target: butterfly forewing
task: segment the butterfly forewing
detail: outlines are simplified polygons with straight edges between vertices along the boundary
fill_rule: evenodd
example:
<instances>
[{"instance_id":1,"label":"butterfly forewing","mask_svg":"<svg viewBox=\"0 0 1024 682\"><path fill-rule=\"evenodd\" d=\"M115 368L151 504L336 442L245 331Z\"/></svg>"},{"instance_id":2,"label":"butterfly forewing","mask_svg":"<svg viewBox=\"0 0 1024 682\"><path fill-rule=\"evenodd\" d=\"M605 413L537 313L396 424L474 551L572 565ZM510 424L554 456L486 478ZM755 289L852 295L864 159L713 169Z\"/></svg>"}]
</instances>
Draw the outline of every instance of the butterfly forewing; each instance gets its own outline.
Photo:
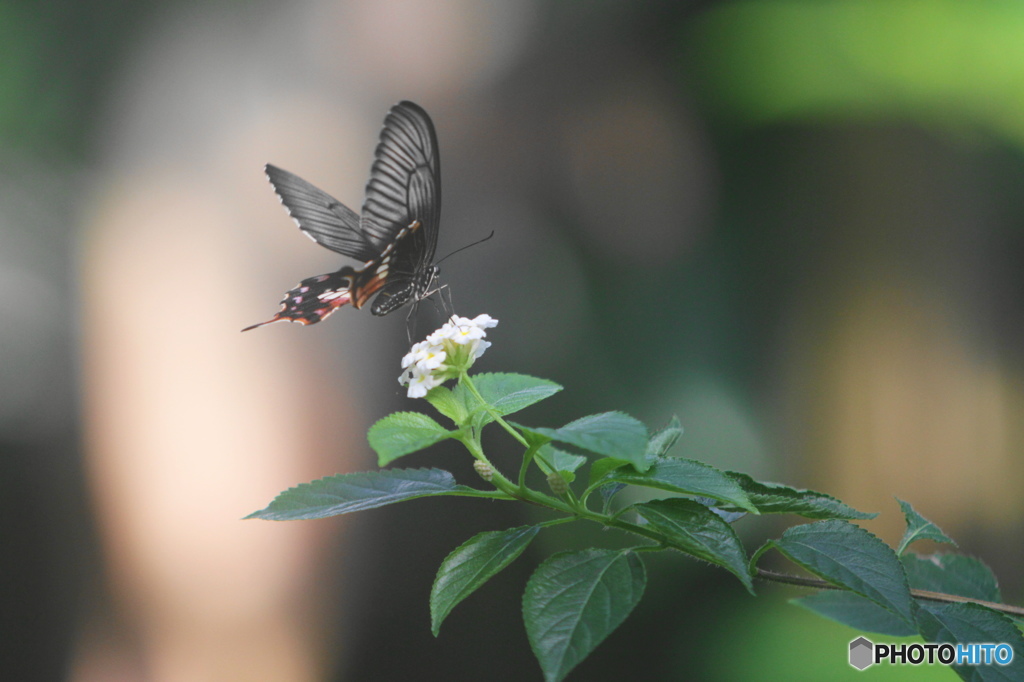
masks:
<instances>
[{"instance_id":1,"label":"butterfly forewing","mask_svg":"<svg viewBox=\"0 0 1024 682\"><path fill-rule=\"evenodd\" d=\"M432 261L436 244L440 210L440 173L438 147L433 126L427 113L415 103L404 101L392 107L385 119L380 141L377 147L362 209L361 225L363 233L383 250L396 239L401 230L419 220L422 231L418 237L422 250L418 252L420 262L427 265Z\"/></svg>"}]
</instances>

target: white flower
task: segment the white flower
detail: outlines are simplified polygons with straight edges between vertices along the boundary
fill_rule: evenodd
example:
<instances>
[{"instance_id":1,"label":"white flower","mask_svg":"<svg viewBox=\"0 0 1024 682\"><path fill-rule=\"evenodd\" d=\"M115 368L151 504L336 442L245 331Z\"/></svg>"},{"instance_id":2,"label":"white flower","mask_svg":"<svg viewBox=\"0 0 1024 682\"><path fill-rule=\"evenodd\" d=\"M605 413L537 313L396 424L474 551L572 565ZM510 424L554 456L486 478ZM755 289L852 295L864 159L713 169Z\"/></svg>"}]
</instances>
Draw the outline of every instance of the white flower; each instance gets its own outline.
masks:
<instances>
[{"instance_id":1,"label":"white flower","mask_svg":"<svg viewBox=\"0 0 1024 682\"><path fill-rule=\"evenodd\" d=\"M499 321L486 314L481 314L469 322L486 329L496 327Z\"/></svg>"},{"instance_id":2,"label":"white flower","mask_svg":"<svg viewBox=\"0 0 1024 682\"><path fill-rule=\"evenodd\" d=\"M482 356L488 347L489 348L493 343L481 339L471 346L471 351L473 355L474 360Z\"/></svg>"},{"instance_id":3,"label":"white flower","mask_svg":"<svg viewBox=\"0 0 1024 682\"><path fill-rule=\"evenodd\" d=\"M407 395L411 398L420 398L425 396L429 391L444 382L428 372L425 373L414 370L410 370L402 374L399 379L400 384L407 386Z\"/></svg>"},{"instance_id":4,"label":"white flower","mask_svg":"<svg viewBox=\"0 0 1024 682\"><path fill-rule=\"evenodd\" d=\"M466 324L461 324L455 327L449 338L455 343L461 345L465 345L483 338L486 334L483 328L474 325Z\"/></svg>"},{"instance_id":5,"label":"white flower","mask_svg":"<svg viewBox=\"0 0 1024 682\"><path fill-rule=\"evenodd\" d=\"M403 371L398 383L408 387L407 394L410 398L422 397L433 388L465 371L490 347L491 343L485 340L486 329L495 327L499 322L485 313L471 319L454 315L441 327L427 336L425 340L415 344L403 358L401 364Z\"/></svg>"},{"instance_id":6,"label":"white flower","mask_svg":"<svg viewBox=\"0 0 1024 682\"><path fill-rule=\"evenodd\" d=\"M422 347L417 349L415 346L403 359L402 366L407 367L413 363L422 371L431 371L442 368L447 355L445 350L441 347L436 345L428 345L421 341Z\"/></svg>"},{"instance_id":7,"label":"white flower","mask_svg":"<svg viewBox=\"0 0 1024 682\"><path fill-rule=\"evenodd\" d=\"M412 364L416 362L418 358L430 348L430 344L425 341L421 341L413 345L408 353L403 357L401 365L403 369L408 367Z\"/></svg>"}]
</instances>

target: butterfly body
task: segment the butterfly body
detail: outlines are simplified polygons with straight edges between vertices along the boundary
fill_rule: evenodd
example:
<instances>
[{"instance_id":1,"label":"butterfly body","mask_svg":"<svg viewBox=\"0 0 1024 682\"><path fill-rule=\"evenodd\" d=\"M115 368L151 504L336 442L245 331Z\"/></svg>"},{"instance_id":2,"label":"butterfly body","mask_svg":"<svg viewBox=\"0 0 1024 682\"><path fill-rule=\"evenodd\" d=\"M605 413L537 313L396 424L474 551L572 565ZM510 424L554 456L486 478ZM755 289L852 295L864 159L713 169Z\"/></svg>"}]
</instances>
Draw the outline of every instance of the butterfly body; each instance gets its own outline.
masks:
<instances>
[{"instance_id":1,"label":"butterfly body","mask_svg":"<svg viewBox=\"0 0 1024 682\"><path fill-rule=\"evenodd\" d=\"M289 321L307 325L319 322L347 303L359 309L377 294L370 311L379 317L428 296L439 269L433 264L440 214L440 173L438 147L434 127L427 113L415 103L404 101L389 109L374 156L361 215L296 175L268 163L265 173L286 210L303 232L321 246L364 263L361 267L344 266L336 272L307 278L285 294L279 312L270 320L247 327L244 331L279 321Z\"/></svg>"}]
</instances>

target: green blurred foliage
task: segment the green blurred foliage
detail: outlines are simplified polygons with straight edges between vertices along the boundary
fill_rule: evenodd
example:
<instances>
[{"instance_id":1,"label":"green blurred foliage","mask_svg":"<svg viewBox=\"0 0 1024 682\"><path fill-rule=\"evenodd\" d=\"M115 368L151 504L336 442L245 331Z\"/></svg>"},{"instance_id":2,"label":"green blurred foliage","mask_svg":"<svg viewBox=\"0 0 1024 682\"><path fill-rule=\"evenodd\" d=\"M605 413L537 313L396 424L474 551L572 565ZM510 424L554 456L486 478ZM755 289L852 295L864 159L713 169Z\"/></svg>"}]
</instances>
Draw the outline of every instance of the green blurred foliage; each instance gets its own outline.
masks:
<instances>
[{"instance_id":1,"label":"green blurred foliage","mask_svg":"<svg viewBox=\"0 0 1024 682\"><path fill-rule=\"evenodd\" d=\"M952 130L972 126L1020 145L1024 144L1024 39L1024 4L998 1L960 2L953 0L889 0L883 3L846 0L828 2L783 0L719 4L698 21L684 28L685 42L702 63L705 89L724 114L743 123L761 123L781 120L898 118Z\"/></svg>"},{"instance_id":2,"label":"green blurred foliage","mask_svg":"<svg viewBox=\"0 0 1024 682\"><path fill-rule=\"evenodd\" d=\"M34 2L30 0L1 0L0 5L0 147L20 149L38 157L64 156L76 161L87 157L96 141L93 135L109 84L118 74L119 59L138 36L137 29L153 7L166 5L155 0L143 0L139 2L91 0L80 2L73 0Z\"/></svg>"},{"instance_id":3,"label":"green blurred foliage","mask_svg":"<svg viewBox=\"0 0 1024 682\"><path fill-rule=\"evenodd\" d=\"M732 613L730 619L715 624L716 632L706 650L707 658L699 664L701 679L710 681L743 680L750 682L785 680L792 682L816 682L820 680L863 680L867 674L872 680L897 681L955 679L954 674L940 666L894 666L887 663L872 666L867 672L859 671L846 664L849 642L865 633L814 615L780 600L777 590L773 596L760 595L757 606ZM898 637L876 636L866 633L872 641L891 643L922 642L919 637ZM680 673L693 668L679 662Z\"/></svg>"}]
</instances>

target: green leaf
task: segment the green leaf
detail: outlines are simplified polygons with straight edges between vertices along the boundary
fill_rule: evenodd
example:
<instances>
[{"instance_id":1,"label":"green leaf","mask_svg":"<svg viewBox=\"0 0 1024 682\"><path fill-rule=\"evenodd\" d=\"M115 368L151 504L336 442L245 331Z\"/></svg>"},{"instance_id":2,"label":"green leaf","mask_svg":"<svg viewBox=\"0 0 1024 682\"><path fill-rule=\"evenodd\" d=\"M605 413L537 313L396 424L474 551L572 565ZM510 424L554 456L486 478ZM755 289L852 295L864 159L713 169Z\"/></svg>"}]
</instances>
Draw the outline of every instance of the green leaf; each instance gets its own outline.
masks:
<instances>
[{"instance_id":1,"label":"green leaf","mask_svg":"<svg viewBox=\"0 0 1024 682\"><path fill-rule=\"evenodd\" d=\"M900 557L912 588L957 595L966 598L997 602L1002 601L996 578L990 569L979 560L968 556L953 554L939 554L924 556L909 553Z\"/></svg>"},{"instance_id":2,"label":"green leaf","mask_svg":"<svg viewBox=\"0 0 1024 682\"><path fill-rule=\"evenodd\" d=\"M562 386L550 381L525 375L512 373L484 373L471 376L473 384L482 397L502 416L513 414L562 390ZM460 383L454 390L455 397L466 406L467 412L471 413L481 407L478 401L466 387ZM492 421L493 417L488 412L481 412L481 426Z\"/></svg>"},{"instance_id":3,"label":"green leaf","mask_svg":"<svg viewBox=\"0 0 1024 682\"><path fill-rule=\"evenodd\" d=\"M675 498L638 504L631 507L648 522L648 527L663 533L673 544L674 548L727 569L739 578L746 588L753 594L753 588L745 551L733 528L707 507L693 500L682 498Z\"/></svg>"},{"instance_id":4,"label":"green leaf","mask_svg":"<svg viewBox=\"0 0 1024 682\"><path fill-rule=\"evenodd\" d=\"M539 531L539 526L524 526L501 531L484 532L475 536L449 554L440 566L431 591L430 604L433 635L438 635L441 624L454 607L480 587L488 580L507 566L523 552Z\"/></svg>"},{"instance_id":5,"label":"green leaf","mask_svg":"<svg viewBox=\"0 0 1024 682\"><path fill-rule=\"evenodd\" d=\"M266 508L253 513L244 518L258 518L270 520L292 520L320 518L370 509L421 497L445 495L490 496L472 488L456 484L454 478L449 472L438 469L393 469L378 471L336 475L305 483L280 493Z\"/></svg>"},{"instance_id":6,"label":"green leaf","mask_svg":"<svg viewBox=\"0 0 1024 682\"><path fill-rule=\"evenodd\" d=\"M611 472L615 470L628 465L626 461L613 458L603 458L591 463L588 483L588 487L592 487L598 484Z\"/></svg>"},{"instance_id":7,"label":"green leaf","mask_svg":"<svg viewBox=\"0 0 1024 682\"><path fill-rule=\"evenodd\" d=\"M828 495L810 490L792 488L781 484L757 481L748 475L734 472L725 473L739 484L758 511L763 514L794 514L813 519L873 519L878 514L861 512Z\"/></svg>"},{"instance_id":8,"label":"green leaf","mask_svg":"<svg viewBox=\"0 0 1024 682\"><path fill-rule=\"evenodd\" d=\"M642 423L630 416L620 412L607 412L578 419L558 429L535 428L534 431L548 436L554 440L572 445L594 453L628 461L639 471L645 471L650 467L645 457L648 440L646 428Z\"/></svg>"},{"instance_id":9,"label":"green leaf","mask_svg":"<svg viewBox=\"0 0 1024 682\"><path fill-rule=\"evenodd\" d=\"M580 455L576 455L549 445L544 445L538 450L537 455L541 457L557 471L574 472L587 461L586 457Z\"/></svg>"},{"instance_id":10,"label":"green leaf","mask_svg":"<svg viewBox=\"0 0 1024 682\"><path fill-rule=\"evenodd\" d=\"M905 516L907 528L896 553L902 554L911 543L920 540L930 540L941 543L947 543L956 546L955 542L947 536L933 523L915 511L909 503L896 498Z\"/></svg>"},{"instance_id":11,"label":"green leaf","mask_svg":"<svg viewBox=\"0 0 1024 682\"><path fill-rule=\"evenodd\" d=\"M701 462L685 459L668 458L659 460L645 473L638 473L628 468L618 469L607 477L607 481L623 483L712 498L756 514L758 510L737 482L724 472Z\"/></svg>"},{"instance_id":12,"label":"green leaf","mask_svg":"<svg viewBox=\"0 0 1024 682\"><path fill-rule=\"evenodd\" d=\"M378 453L378 466L384 466L402 456L418 451L447 438L457 435L458 431L448 431L431 418L421 413L407 412L398 412L387 416L375 423L368 432L368 440L371 447Z\"/></svg>"},{"instance_id":13,"label":"green leaf","mask_svg":"<svg viewBox=\"0 0 1024 682\"><path fill-rule=\"evenodd\" d=\"M791 560L828 582L864 596L912 624L914 608L902 566L892 549L865 529L842 520L827 520L797 526L786 530L780 539L768 542L766 546L775 547Z\"/></svg>"},{"instance_id":14,"label":"green leaf","mask_svg":"<svg viewBox=\"0 0 1024 682\"><path fill-rule=\"evenodd\" d=\"M683 429L679 421L677 416L673 416L667 425L660 430L652 434L648 443L646 454L647 458L653 460L666 456L667 452L671 449L683 433Z\"/></svg>"},{"instance_id":15,"label":"green leaf","mask_svg":"<svg viewBox=\"0 0 1024 682\"><path fill-rule=\"evenodd\" d=\"M603 549L589 549L581 551L557 553L539 566L528 581L523 601L523 614L529 641L542 669L546 682L556 682L563 679L575 666L583 660L625 619L640 600L646 583L645 569L638 556L630 551L621 552Z\"/></svg>"},{"instance_id":16,"label":"green leaf","mask_svg":"<svg viewBox=\"0 0 1024 682\"><path fill-rule=\"evenodd\" d=\"M922 601L916 618L921 636L928 642L961 644L984 643L1007 643L1013 648L1013 660L1007 665L950 666L964 680L979 681L1018 682L1024 679L1024 638L1010 619L1004 615L979 605L967 603L938 603Z\"/></svg>"},{"instance_id":17,"label":"green leaf","mask_svg":"<svg viewBox=\"0 0 1024 682\"><path fill-rule=\"evenodd\" d=\"M729 511L722 509L719 502L711 498L701 496L693 497L694 500L707 507L713 512L725 521L730 524L747 515L748 512L743 510Z\"/></svg>"},{"instance_id":18,"label":"green leaf","mask_svg":"<svg viewBox=\"0 0 1024 682\"><path fill-rule=\"evenodd\" d=\"M859 630L898 637L916 635L918 630L896 615L862 596L846 591L823 590L808 596L791 600L791 602L822 616Z\"/></svg>"},{"instance_id":19,"label":"green leaf","mask_svg":"<svg viewBox=\"0 0 1024 682\"><path fill-rule=\"evenodd\" d=\"M531 427L525 426L513 421L507 421L510 425L520 432L526 441L529 447L539 448L548 443L552 440L549 436L538 432Z\"/></svg>"},{"instance_id":20,"label":"green leaf","mask_svg":"<svg viewBox=\"0 0 1024 682\"><path fill-rule=\"evenodd\" d=\"M462 425L465 421L468 415L464 403L455 396L451 390L443 386L437 386L429 391L426 396L426 400L443 415L447 417L457 425Z\"/></svg>"}]
</instances>

